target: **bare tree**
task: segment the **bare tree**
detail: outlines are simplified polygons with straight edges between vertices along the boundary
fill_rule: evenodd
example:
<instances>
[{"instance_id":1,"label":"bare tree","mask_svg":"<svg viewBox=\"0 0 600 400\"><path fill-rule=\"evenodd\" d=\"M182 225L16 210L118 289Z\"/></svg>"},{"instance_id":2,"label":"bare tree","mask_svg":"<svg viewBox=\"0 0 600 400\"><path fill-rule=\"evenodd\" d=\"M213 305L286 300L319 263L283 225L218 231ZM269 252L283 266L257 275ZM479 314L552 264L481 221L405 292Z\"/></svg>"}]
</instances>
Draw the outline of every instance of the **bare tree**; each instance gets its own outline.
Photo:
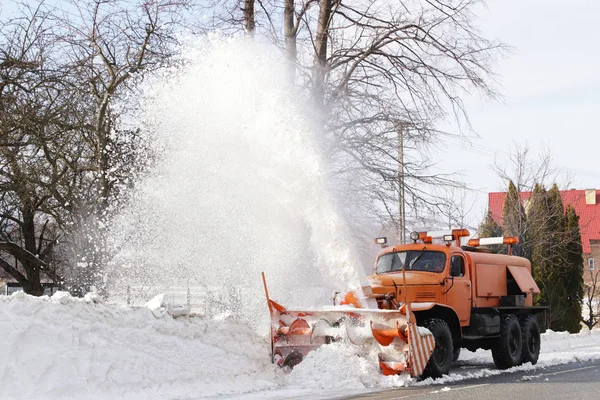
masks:
<instances>
[{"instance_id":1,"label":"bare tree","mask_svg":"<svg viewBox=\"0 0 600 400\"><path fill-rule=\"evenodd\" d=\"M439 225L442 221L448 229L459 228L473 228L472 221L472 213L475 203L475 199L469 197L474 193L466 188L453 188L445 188L444 193L439 195L440 198L446 199L446 203L441 208L440 217L444 218L438 222Z\"/></svg>"},{"instance_id":2,"label":"bare tree","mask_svg":"<svg viewBox=\"0 0 600 400\"><path fill-rule=\"evenodd\" d=\"M101 291L105 284L103 269L113 254L106 241L106 231L110 219L121 207L125 194L138 173L147 165L148 158L139 156L144 153L147 137L137 129L123 129L119 123L122 114L131 111L122 101L125 95L134 92L144 76L162 66L177 54L178 46L177 35L180 29L187 28L185 14L192 2L187 0L159 0L121 1L90 0L86 1L73 1L71 7L56 8L52 10L53 18L65 27L61 37L65 57L73 68L81 92L89 94L83 101L87 111L80 114L86 121L79 133L85 160L80 161L78 168L80 178L68 197L55 195L64 207L70 207L72 220L69 237L73 250L73 264L86 266L74 280L82 293L94 286ZM132 108L136 103L127 102Z\"/></svg>"},{"instance_id":3,"label":"bare tree","mask_svg":"<svg viewBox=\"0 0 600 400\"><path fill-rule=\"evenodd\" d=\"M502 181L504 188L510 180L514 183L518 192L533 191L535 184L550 185L556 182L562 189L567 188L572 180L571 174L563 168L556 166L553 162L552 148L544 144L537 155L533 153L531 147L527 142L523 143L518 143L514 142L511 146L508 162L503 162L497 159L494 160L493 168L497 175Z\"/></svg>"},{"instance_id":4,"label":"bare tree","mask_svg":"<svg viewBox=\"0 0 600 400\"><path fill-rule=\"evenodd\" d=\"M565 182L560 185L564 189L570 180L570 175L563 169L556 166L553 162L552 150L544 145L538 155L534 154L527 143L521 144L513 143L509 158L505 164L495 159L493 167L497 175L501 179L503 188L508 188L506 197L513 196L512 202L508 209L503 210L503 221L496 221L503 226L504 234L518 236L521 242L519 246L523 249L525 257L530 257L530 242L541 236L546 228L546 222L552 218L559 218L565 211L546 207L544 212L533 215L530 211L532 198L523 199L519 193L526 192L533 192L536 186L544 187L551 186L556 182Z\"/></svg>"},{"instance_id":5,"label":"bare tree","mask_svg":"<svg viewBox=\"0 0 600 400\"><path fill-rule=\"evenodd\" d=\"M15 264L1 263L29 292L40 295L39 276L40 270L48 275L57 272L43 261L60 256L69 258L70 265L86 268L72 268L61 275L82 292L94 285L101 290L106 278L102 271L112 253L105 239L109 218L117 211L137 174L141 173L152 159L145 151L149 136L138 128L124 129L119 121L122 114L131 110L135 103L121 101L125 95L133 93L145 75L168 62L177 54L177 35L182 27L187 28L184 13L192 2L185 0L142 0L138 2L91 0L86 2L47 4L40 2L37 8L21 5L22 17L3 24L0 52L2 140L0 144L0 165L3 217L1 223L6 243L0 248L0 253L10 255L19 261ZM55 246L61 238L60 252Z\"/></svg>"},{"instance_id":6,"label":"bare tree","mask_svg":"<svg viewBox=\"0 0 600 400\"><path fill-rule=\"evenodd\" d=\"M583 319L583 323L591 330L600 323L600 269L596 270L590 270L590 276L591 278L590 282L585 284L585 288L584 311L586 315Z\"/></svg>"},{"instance_id":7,"label":"bare tree","mask_svg":"<svg viewBox=\"0 0 600 400\"><path fill-rule=\"evenodd\" d=\"M289 74L300 89L299 95L311 100L317 108L316 126L320 131L319 138L331 167L331 178L342 185L351 181L355 189L366 190L365 202L378 205L374 207L364 203L364 209L372 209L380 218L397 217L398 179L397 126L403 126L405 151L405 186L412 212L437 212L445 200L431 195L432 188L441 185L460 186L455 175L431 173L429 160L424 155L432 144L439 143L444 134L434 127L445 116L451 116L468 127L468 118L461 98L464 93L476 91L485 96L495 97L492 68L495 57L503 53L504 45L484 39L475 27L475 9L481 2L476 0L432 0L424 2L404 1L395 3L383 0L302 0L258 1L261 13L255 15L257 32L271 38L294 64ZM215 11L219 16L213 23L224 29L242 25L234 10L235 1L217 1L226 12Z\"/></svg>"},{"instance_id":8,"label":"bare tree","mask_svg":"<svg viewBox=\"0 0 600 400\"><path fill-rule=\"evenodd\" d=\"M69 109L75 105L68 76L68 67L46 56L57 48L57 36L48 20L49 14L40 6L36 8L25 7L23 16L6 22L0 32L0 193L0 267L14 277L28 294L41 295L43 291L41 281L44 276L58 283L62 280L57 273L55 249L61 235L60 229L65 210L58 206L52 192L64 186L69 177L69 165L76 156L69 150L77 121L69 116Z\"/></svg>"}]
</instances>

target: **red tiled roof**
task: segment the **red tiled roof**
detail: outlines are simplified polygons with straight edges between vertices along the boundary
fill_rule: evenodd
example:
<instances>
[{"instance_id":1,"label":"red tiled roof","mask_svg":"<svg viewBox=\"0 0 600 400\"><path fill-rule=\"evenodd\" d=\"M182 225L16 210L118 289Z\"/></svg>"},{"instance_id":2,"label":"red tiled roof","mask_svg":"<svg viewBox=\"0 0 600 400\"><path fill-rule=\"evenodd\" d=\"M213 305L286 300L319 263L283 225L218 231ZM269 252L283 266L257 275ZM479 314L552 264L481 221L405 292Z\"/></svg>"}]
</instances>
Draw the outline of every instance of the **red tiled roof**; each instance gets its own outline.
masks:
<instances>
[{"instance_id":1,"label":"red tiled roof","mask_svg":"<svg viewBox=\"0 0 600 400\"><path fill-rule=\"evenodd\" d=\"M569 205L573 206L578 216L580 217L579 222L583 248L583 252L588 254L591 253L590 244L590 240L600 240L600 190L595 190L596 204L586 204L586 190L567 190L565 191L560 191L561 197L565 208ZM502 211L506 192L493 192L488 194L489 202L489 209L492 213L492 217L498 224L502 224ZM522 201L530 199L532 192L520 192L519 194Z\"/></svg>"}]
</instances>

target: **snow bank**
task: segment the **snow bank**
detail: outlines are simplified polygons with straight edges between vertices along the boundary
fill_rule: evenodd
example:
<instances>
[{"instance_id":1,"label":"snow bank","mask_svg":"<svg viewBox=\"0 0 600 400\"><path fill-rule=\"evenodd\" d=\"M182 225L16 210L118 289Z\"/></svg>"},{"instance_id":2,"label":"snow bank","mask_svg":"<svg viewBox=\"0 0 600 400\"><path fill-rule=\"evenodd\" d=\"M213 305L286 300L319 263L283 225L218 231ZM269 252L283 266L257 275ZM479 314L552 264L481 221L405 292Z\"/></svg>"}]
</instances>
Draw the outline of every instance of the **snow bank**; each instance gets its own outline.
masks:
<instances>
[{"instance_id":1,"label":"snow bank","mask_svg":"<svg viewBox=\"0 0 600 400\"><path fill-rule=\"evenodd\" d=\"M90 399L133 399L198 398L278 388L277 376L268 356L268 343L244 325L228 321L210 321L197 318L175 318L168 314L154 317L160 305L152 303L150 308L130 308L100 303L93 295L81 300L59 292L52 297L34 298L20 292L10 297L0 296L0 397L4 399L63 399L67 398Z\"/></svg>"},{"instance_id":2,"label":"snow bank","mask_svg":"<svg viewBox=\"0 0 600 400\"><path fill-rule=\"evenodd\" d=\"M51 297L34 298L20 292L0 298L0 399L150 399L201 399L206 398L271 399L323 398L374 391L385 388L433 384L431 380L417 382L406 375L385 377L379 373L377 363L377 348L361 347L339 344L325 346L311 353L292 372L274 367L270 362L268 339L258 334L246 323L225 318L209 319L187 315L187 310L164 304L160 295L147 303L147 307L134 308L104 303L97 295L89 294L82 300L60 292ZM542 338L542 352L537 366L527 364L510 370L531 370L579 360L600 359L600 330L586 331L576 335L548 331ZM436 384L505 373L494 368L490 351L469 352L463 349L457 368Z\"/></svg>"}]
</instances>

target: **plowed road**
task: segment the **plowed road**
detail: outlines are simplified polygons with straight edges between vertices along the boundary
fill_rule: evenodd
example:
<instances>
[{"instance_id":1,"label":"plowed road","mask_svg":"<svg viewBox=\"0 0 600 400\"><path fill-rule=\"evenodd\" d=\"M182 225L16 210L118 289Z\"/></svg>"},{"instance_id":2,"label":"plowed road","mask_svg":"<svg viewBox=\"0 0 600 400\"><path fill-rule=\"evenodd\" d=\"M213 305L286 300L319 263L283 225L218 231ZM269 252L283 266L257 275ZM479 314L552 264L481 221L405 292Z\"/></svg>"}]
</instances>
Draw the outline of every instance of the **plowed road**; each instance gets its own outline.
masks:
<instances>
[{"instance_id":1,"label":"plowed road","mask_svg":"<svg viewBox=\"0 0 600 400\"><path fill-rule=\"evenodd\" d=\"M600 360L552 366L531 371L520 371L488 377L438 385L416 386L378 392L373 394L351 397L341 397L337 399L386 400L414 399L423 400L431 399L442 400L532 400L552 400L556 399L565 400L573 399L582 400L600 400Z\"/></svg>"}]
</instances>

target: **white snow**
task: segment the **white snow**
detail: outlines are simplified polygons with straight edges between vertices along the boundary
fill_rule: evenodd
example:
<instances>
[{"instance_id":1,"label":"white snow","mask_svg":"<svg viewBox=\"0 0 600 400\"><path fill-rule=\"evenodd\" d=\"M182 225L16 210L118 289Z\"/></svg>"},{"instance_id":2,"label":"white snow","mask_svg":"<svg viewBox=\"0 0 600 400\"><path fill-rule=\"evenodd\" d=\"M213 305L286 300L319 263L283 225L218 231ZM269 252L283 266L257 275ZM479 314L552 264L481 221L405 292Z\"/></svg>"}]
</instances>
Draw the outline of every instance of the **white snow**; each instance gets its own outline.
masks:
<instances>
[{"instance_id":1,"label":"white snow","mask_svg":"<svg viewBox=\"0 0 600 400\"><path fill-rule=\"evenodd\" d=\"M186 399L216 396L227 396L237 393L278 388L279 374L271 364L268 352L268 343L245 324L228 321L212 321L186 317L177 319L166 313L156 319L152 310L97 303L92 295L82 299L73 298L63 292L50 297L35 298L19 292L11 296L0 296L0 399Z\"/></svg>"},{"instance_id":2,"label":"white snow","mask_svg":"<svg viewBox=\"0 0 600 400\"><path fill-rule=\"evenodd\" d=\"M109 292L113 299L119 297L139 305L147 297L170 292L176 288L191 289L190 297L199 292L202 298L214 293L230 310L239 305L244 314L263 312L264 296L260 273L265 272L273 297L283 303L305 307L330 303L332 290L359 288L362 281L366 278L353 237L337 206L338 202L328 178L326 160L322 155L313 110L288 85L286 59L277 48L243 39L211 36L187 40L181 49L182 64L177 68L158 71L145 79L138 97L139 113L127 117L132 129L143 128L158 159L153 167L135 187L129 202L110 223L109 243L119 252L107 267ZM138 294L138 287L146 287L147 295ZM243 301L228 295L234 292L243 296ZM303 290L285 290L300 285Z\"/></svg>"},{"instance_id":3,"label":"white snow","mask_svg":"<svg viewBox=\"0 0 600 400\"><path fill-rule=\"evenodd\" d=\"M83 299L74 298L64 292L38 298L18 292L10 296L0 296L0 394L1 399L179 399L229 398L246 399L321 398L374 391L386 388L433 384L431 380L417 382L407 376L384 377L378 372L376 349L339 344L325 346L311 353L292 371L276 368L270 362L268 339L256 333L249 323L223 315L210 319L187 315L175 317L168 312L180 308L165 304L159 296L148 303L150 307L128 307L102 302L96 294L89 294ZM547 366L581 360L600 359L600 330L586 331L574 335L549 331L542 336L542 352L537 366L527 364L510 370L536 371ZM463 349L459 362L466 368L454 368L449 376L436 380L437 384L505 373L495 369L489 351L470 352ZM165 311L154 314L158 308Z\"/></svg>"},{"instance_id":4,"label":"white snow","mask_svg":"<svg viewBox=\"0 0 600 400\"><path fill-rule=\"evenodd\" d=\"M151 311L155 317L159 317L163 316L166 311L166 309L163 304L164 300L164 294L158 294L145 304L145 307Z\"/></svg>"}]
</instances>

